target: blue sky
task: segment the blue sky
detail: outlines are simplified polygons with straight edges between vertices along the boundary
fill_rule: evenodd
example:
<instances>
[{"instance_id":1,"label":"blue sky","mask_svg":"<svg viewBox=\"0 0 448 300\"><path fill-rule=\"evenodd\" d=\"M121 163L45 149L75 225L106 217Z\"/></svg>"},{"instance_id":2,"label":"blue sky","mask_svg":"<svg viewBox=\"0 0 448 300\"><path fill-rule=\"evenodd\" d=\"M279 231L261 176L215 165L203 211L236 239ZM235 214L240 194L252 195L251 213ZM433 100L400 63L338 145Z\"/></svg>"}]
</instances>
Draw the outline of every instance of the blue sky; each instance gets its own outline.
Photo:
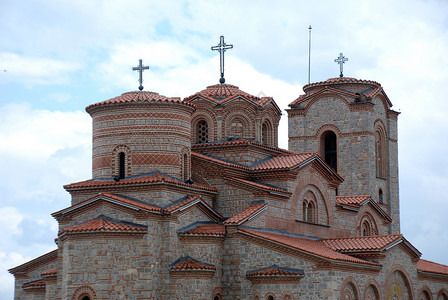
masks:
<instances>
[{"instance_id":1,"label":"blue sky","mask_svg":"<svg viewBox=\"0 0 448 300\"><path fill-rule=\"evenodd\" d=\"M399 115L399 138L401 229L407 239L423 253L423 258L448 265L448 197L445 189L448 184L448 140L446 133L448 126L448 13L448 2L442 0L370 1L264 1L57 1L0 0L0 171L0 300L12 298L13 278L6 270L54 249L54 239L57 235L57 224L50 214L69 205L70 200L62 185L91 178L91 121L84 109L87 105L107 99L138 88L138 73L131 71L141 57L150 70L144 72L144 88L168 96L185 97L219 81L219 54L209 49L218 43L220 34L235 47L226 52L226 82L255 95L273 96L282 110L302 93L302 86L307 83L308 59L308 26L312 24L311 82L338 76L339 68L333 61L342 51L349 60L344 67L344 76L380 81ZM287 148L287 126L285 115L281 124L279 140L282 147Z\"/></svg>"}]
</instances>

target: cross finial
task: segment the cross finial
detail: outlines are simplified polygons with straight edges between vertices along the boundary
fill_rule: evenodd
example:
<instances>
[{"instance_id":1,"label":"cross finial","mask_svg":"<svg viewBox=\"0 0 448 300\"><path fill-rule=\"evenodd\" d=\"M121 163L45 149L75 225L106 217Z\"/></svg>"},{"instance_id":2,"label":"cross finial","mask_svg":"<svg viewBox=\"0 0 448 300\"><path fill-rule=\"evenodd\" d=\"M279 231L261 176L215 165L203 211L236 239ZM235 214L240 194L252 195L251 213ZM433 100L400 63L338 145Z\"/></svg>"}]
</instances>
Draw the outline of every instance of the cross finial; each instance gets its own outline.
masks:
<instances>
[{"instance_id":1,"label":"cross finial","mask_svg":"<svg viewBox=\"0 0 448 300\"><path fill-rule=\"evenodd\" d=\"M343 77L343 65L347 60L348 62L348 58L346 58L342 55L344 54L342 53L341 52L338 58L333 61L336 62L340 65L340 77Z\"/></svg>"},{"instance_id":2,"label":"cross finial","mask_svg":"<svg viewBox=\"0 0 448 300\"><path fill-rule=\"evenodd\" d=\"M224 41L224 36L220 36L220 42L217 46L213 46L212 45L211 50L216 50L220 52L220 67L221 77L219 81L222 85L225 81L224 76L224 52L228 49L232 49L233 47L233 45L229 44L228 46Z\"/></svg>"},{"instance_id":3,"label":"cross finial","mask_svg":"<svg viewBox=\"0 0 448 300\"><path fill-rule=\"evenodd\" d=\"M142 61L142 59L139 59L139 66L135 67L133 67L133 70L135 70L139 71L139 84L140 82L139 90L141 91L143 90L142 81L143 83L142 76L143 70L145 70L149 69L149 66L143 66Z\"/></svg>"}]
</instances>

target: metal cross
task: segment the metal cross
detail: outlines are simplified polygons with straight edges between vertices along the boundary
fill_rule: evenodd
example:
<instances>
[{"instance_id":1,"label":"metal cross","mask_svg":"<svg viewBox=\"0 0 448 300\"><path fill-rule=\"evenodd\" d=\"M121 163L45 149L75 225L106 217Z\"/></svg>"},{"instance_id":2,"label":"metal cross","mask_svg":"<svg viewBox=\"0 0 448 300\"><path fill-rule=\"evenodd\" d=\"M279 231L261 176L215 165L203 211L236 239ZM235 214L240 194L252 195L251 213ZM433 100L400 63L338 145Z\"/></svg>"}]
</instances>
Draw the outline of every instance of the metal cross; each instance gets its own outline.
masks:
<instances>
[{"instance_id":1,"label":"metal cross","mask_svg":"<svg viewBox=\"0 0 448 300\"><path fill-rule=\"evenodd\" d=\"M220 42L217 46L213 46L212 45L211 50L216 50L220 52L220 65L221 77L219 81L222 85L225 81L224 76L224 52L228 49L232 49L233 47L233 45L229 44L228 46L224 41L224 36L220 36Z\"/></svg>"},{"instance_id":2,"label":"metal cross","mask_svg":"<svg viewBox=\"0 0 448 300\"><path fill-rule=\"evenodd\" d=\"M340 77L343 77L343 65L347 60L348 62L348 58L346 58L342 55L344 54L342 53L341 52L338 58L333 61L336 62L340 65Z\"/></svg>"},{"instance_id":3,"label":"metal cross","mask_svg":"<svg viewBox=\"0 0 448 300\"><path fill-rule=\"evenodd\" d=\"M133 70L135 70L139 71L139 84L140 82L139 90L141 91L143 90L142 81L143 83L142 76L143 70L145 70L149 69L149 66L143 66L142 61L142 59L139 59L139 66L135 67L133 67Z\"/></svg>"}]
</instances>

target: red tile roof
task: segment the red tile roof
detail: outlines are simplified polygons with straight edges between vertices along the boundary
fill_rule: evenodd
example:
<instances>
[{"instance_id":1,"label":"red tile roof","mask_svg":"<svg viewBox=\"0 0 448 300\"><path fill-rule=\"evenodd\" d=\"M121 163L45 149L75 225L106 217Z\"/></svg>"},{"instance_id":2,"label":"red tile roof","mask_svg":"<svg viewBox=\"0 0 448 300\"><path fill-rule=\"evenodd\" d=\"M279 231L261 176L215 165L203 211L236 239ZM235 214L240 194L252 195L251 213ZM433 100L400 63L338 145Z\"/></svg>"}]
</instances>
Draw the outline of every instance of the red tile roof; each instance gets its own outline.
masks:
<instances>
[{"instance_id":1,"label":"red tile roof","mask_svg":"<svg viewBox=\"0 0 448 300\"><path fill-rule=\"evenodd\" d=\"M191 197L189 196L184 200L164 208L163 211L165 213L172 213L183 209L193 205L197 203L201 203L202 204L210 211L214 214L220 219L223 219L223 216L218 212L210 205L199 196L195 196Z\"/></svg>"},{"instance_id":2,"label":"red tile roof","mask_svg":"<svg viewBox=\"0 0 448 300\"><path fill-rule=\"evenodd\" d=\"M439 264L434 262L422 259L420 259L417 263L417 267L418 271L432 273L444 275L448 275L448 266L446 265Z\"/></svg>"},{"instance_id":3,"label":"red tile roof","mask_svg":"<svg viewBox=\"0 0 448 300\"><path fill-rule=\"evenodd\" d=\"M92 179L80 182L64 185L64 188L67 190L90 188L107 187L116 186L157 183L155 184L165 183L172 184L184 187L194 188L204 190L215 192L217 191L215 188L208 186L197 184L189 184L173 179L162 174L158 172L148 176L144 176L132 178L126 178L121 180L117 182L113 180L94 180Z\"/></svg>"},{"instance_id":4,"label":"red tile roof","mask_svg":"<svg viewBox=\"0 0 448 300\"><path fill-rule=\"evenodd\" d=\"M259 189L266 190L273 192L282 194L291 195L292 193L288 191L277 188L270 186L257 182L255 182L239 178L228 176L230 177L224 177L224 178L244 184L252 186Z\"/></svg>"},{"instance_id":5,"label":"red tile roof","mask_svg":"<svg viewBox=\"0 0 448 300\"><path fill-rule=\"evenodd\" d=\"M314 157L318 157L316 153L301 153L297 154L286 154L274 157L260 164L259 164L252 168L254 170L269 170L288 169L296 167L308 160Z\"/></svg>"},{"instance_id":6,"label":"red tile roof","mask_svg":"<svg viewBox=\"0 0 448 300\"><path fill-rule=\"evenodd\" d=\"M90 105L85 108L88 113L92 108L105 105L121 104L132 103L170 103L181 104L189 106L195 108L195 106L189 103L185 103L180 100L180 98L176 97L170 98L159 94L154 92L146 91L134 91L130 92L124 93L122 95L97 103Z\"/></svg>"},{"instance_id":7,"label":"red tile roof","mask_svg":"<svg viewBox=\"0 0 448 300\"><path fill-rule=\"evenodd\" d=\"M230 218L223 222L223 224L228 225L238 225L252 218L265 209L266 209L267 205L265 203L261 203L259 204L255 204L250 206L236 215Z\"/></svg>"},{"instance_id":8,"label":"red tile roof","mask_svg":"<svg viewBox=\"0 0 448 300\"><path fill-rule=\"evenodd\" d=\"M202 225L199 225L191 229L185 231L180 234L197 235L208 235L219 236L223 236L226 234L226 230L224 225L216 224L206 224Z\"/></svg>"},{"instance_id":9,"label":"red tile roof","mask_svg":"<svg viewBox=\"0 0 448 300\"><path fill-rule=\"evenodd\" d=\"M334 84L338 84L342 83L347 84L345 83L365 84L369 84L381 87L381 84L375 81L368 80L364 80L348 77L338 77L334 78L330 78L324 81L316 82L308 84L302 87L304 91L309 88L312 87L325 85Z\"/></svg>"},{"instance_id":10,"label":"red tile roof","mask_svg":"<svg viewBox=\"0 0 448 300\"><path fill-rule=\"evenodd\" d=\"M336 203L343 205L346 205L356 207L360 207L361 204L371 199L371 196L369 195L358 195L356 196L336 196Z\"/></svg>"},{"instance_id":11,"label":"red tile roof","mask_svg":"<svg viewBox=\"0 0 448 300\"><path fill-rule=\"evenodd\" d=\"M276 265L272 265L272 266L252 271L248 271L246 274L247 277L277 277L296 276L303 276L304 273L303 270L297 269L280 267Z\"/></svg>"},{"instance_id":12,"label":"red tile roof","mask_svg":"<svg viewBox=\"0 0 448 300\"><path fill-rule=\"evenodd\" d=\"M326 246L336 251L341 252L347 253L352 252L361 252L382 251L389 246L395 243L401 242L403 237L401 234L394 234L390 235L370 236L355 237L343 238L325 239L321 240Z\"/></svg>"},{"instance_id":13,"label":"red tile roof","mask_svg":"<svg viewBox=\"0 0 448 300\"><path fill-rule=\"evenodd\" d=\"M336 196L336 202L338 205L352 207L357 209L366 204L369 203L388 221L392 221L392 218L368 195L360 195L356 196Z\"/></svg>"},{"instance_id":14,"label":"red tile roof","mask_svg":"<svg viewBox=\"0 0 448 300\"><path fill-rule=\"evenodd\" d=\"M41 279L39 280L26 283L25 282L22 286L23 289L32 288L42 288L46 286L46 281L43 279Z\"/></svg>"},{"instance_id":15,"label":"red tile roof","mask_svg":"<svg viewBox=\"0 0 448 300\"><path fill-rule=\"evenodd\" d=\"M215 271L216 267L212 265L206 264L198 261L192 258L187 256L188 257L181 258L178 262L171 266L171 270L179 271L180 270L206 270Z\"/></svg>"},{"instance_id":16,"label":"red tile roof","mask_svg":"<svg viewBox=\"0 0 448 300\"><path fill-rule=\"evenodd\" d=\"M57 268L53 268L41 273L41 276L44 277L52 276L57 274Z\"/></svg>"},{"instance_id":17,"label":"red tile roof","mask_svg":"<svg viewBox=\"0 0 448 300\"><path fill-rule=\"evenodd\" d=\"M142 233L147 232L147 228L141 225L122 222L113 220L104 216L100 216L100 217L94 220L81 224L70 227L63 230L58 233L58 236L68 233L77 233L98 232L98 231L105 232L140 232Z\"/></svg>"},{"instance_id":18,"label":"red tile roof","mask_svg":"<svg viewBox=\"0 0 448 300\"><path fill-rule=\"evenodd\" d=\"M63 214L78 208L99 200L105 200L107 201L112 200L112 202L118 202L126 205L130 205L138 209L155 212L162 213L162 208L147 204L141 201L138 201L123 197L110 193L100 193L95 196L85 200L79 203L64 209L56 212L51 215L55 217L55 216Z\"/></svg>"},{"instance_id":19,"label":"red tile roof","mask_svg":"<svg viewBox=\"0 0 448 300\"><path fill-rule=\"evenodd\" d=\"M364 260L341 253L335 251L326 246L325 244L319 241L301 237L293 236L277 233L244 229L239 229L239 232L263 239L278 244L286 246L290 248L295 249L308 254L312 256L316 256L326 260L340 262L353 263L374 266L381 266L380 264Z\"/></svg>"}]
</instances>

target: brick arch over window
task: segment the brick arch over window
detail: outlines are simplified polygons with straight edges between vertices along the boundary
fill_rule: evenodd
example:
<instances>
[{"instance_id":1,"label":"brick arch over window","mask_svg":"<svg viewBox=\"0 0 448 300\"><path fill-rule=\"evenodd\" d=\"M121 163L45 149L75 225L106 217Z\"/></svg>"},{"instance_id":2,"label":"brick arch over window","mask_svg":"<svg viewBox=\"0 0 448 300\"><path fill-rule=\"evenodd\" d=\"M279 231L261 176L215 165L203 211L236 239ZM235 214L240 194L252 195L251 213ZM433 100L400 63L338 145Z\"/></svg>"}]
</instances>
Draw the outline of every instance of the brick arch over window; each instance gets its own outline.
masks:
<instances>
[{"instance_id":1,"label":"brick arch over window","mask_svg":"<svg viewBox=\"0 0 448 300\"><path fill-rule=\"evenodd\" d=\"M180 161L181 163L182 173L181 171L182 176L182 180L186 181L187 180L191 178L191 156L190 152L188 148L184 147L180 155L181 155Z\"/></svg>"},{"instance_id":2,"label":"brick arch over window","mask_svg":"<svg viewBox=\"0 0 448 300\"><path fill-rule=\"evenodd\" d=\"M379 300L380 298L380 289L378 283L372 278L368 280L365 285L363 299L368 300Z\"/></svg>"},{"instance_id":3,"label":"brick arch over window","mask_svg":"<svg viewBox=\"0 0 448 300\"><path fill-rule=\"evenodd\" d=\"M225 127L226 137L237 137L254 138L255 136L253 130L253 126L252 121L243 114L239 113L234 113L227 116L225 120Z\"/></svg>"},{"instance_id":4,"label":"brick arch over window","mask_svg":"<svg viewBox=\"0 0 448 300\"><path fill-rule=\"evenodd\" d=\"M374 126L375 148L375 158L376 172L376 176L380 178L386 178L387 170L387 146L386 139L387 141L386 131L385 127L382 121L378 119L375 122Z\"/></svg>"},{"instance_id":5,"label":"brick arch over window","mask_svg":"<svg viewBox=\"0 0 448 300\"><path fill-rule=\"evenodd\" d=\"M358 237L359 236L367 236L378 235L378 227L376 223L375 218L369 213L364 213L359 219L357 223L357 227L356 228Z\"/></svg>"},{"instance_id":6,"label":"brick arch over window","mask_svg":"<svg viewBox=\"0 0 448 300\"><path fill-rule=\"evenodd\" d=\"M293 300L294 298L293 294L290 292L283 292L282 294L282 298L280 299L285 300Z\"/></svg>"},{"instance_id":7,"label":"brick arch over window","mask_svg":"<svg viewBox=\"0 0 448 300\"><path fill-rule=\"evenodd\" d=\"M192 122L192 143L206 143L210 142L215 141L214 130L215 125L212 118L206 113L202 112L193 117Z\"/></svg>"},{"instance_id":8,"label":"brick arch over window","mask_svg":"<svg viewBox=\"0 0 448 300\"><path fill-rule=\"evenodd\" d=\"M390 269L386 278L385 285L384 296L383 294L384 299L388 299L388 293L393 294L394 290L394 284L402 290L403 299L415 300L414 296L413 289L409 274L407 272L402 266L397 264L398 265L393 265Z\"/></svg>"},{"instance_id":9,"label":"brick arch over window","mask_svg":"<svg viewBox=\"0 0 448 300\"><path fill-rule=\"evenodd\" d=\"M360 294L358 286L355 279L351 276L348 276L343 282L341 286L340 295L340 299L343 300L360 300Z\"/></svg>"},{"instance_id":10,"label":"brick arch over window","mask_svg":"<svg viewBox=\"0 0 448 300\"><path fill-rule=\"evenodd\" d=\"M265 294L265 300L275 300L275 293L271 292L269 292Z\"/></svg>"},{"instance_id":11,"label":"brick arch over window","mask_svg":"<svg viewBox=\"0 0 448 300\"><path fill-rule=\"evenodd\" d=\"M115 147L112 153L112 161L111 165L113 177L117 176L121 179L128 177L132 175L132 155L131 150L128 146L124 145L120 145Z\"/></svg>"},{"instance_id":12,"label":"brick arch over window","mask_svg":"<svg viewBox=\"0 0 448 300\"><path fill-rule=\"evenodd\" d=\"M331 167L336 171L338 166L338 155L339 151L338 147L339 141L342 135L342 134L338 127L332 124L327 124L322 126L318 129L316 134L319 138L319 154L325 161Z\"/></svg>"},{"instance_id":13,"label":"brick arch over window","mask_svg":"<svg viewBox=\"0 0 448 300\"><path fill-rule=\"evenodd\" d=\"M95 300L96 298L96 294L94 290L94 289L89 286L82 286L78 288L77 288L74 293L71 299L72 300L88 300L86 299Z\"/></svg>"},{"instance_id":14,"label":"brick arch over window","mask_svg":"<svg viewBox=\"0 0 448 300\"><path fill-rule=\"evenodd\" d=\"M421 288L420 289L418 293L418 300L433 300L432 294L429 288L426 285Z\"/></svg>"},{"instance_id":15,"label":"brick arch over window","mask_svg":"<svg viewBox=\"0 0 448 300\"><path fill-rule=\"evenodd\" d=\"M272 124L271 120L267 119L265 119L264 121L263 119L261 130L261 141L264 145L273 146L275 145L275 141L274 137L275 137L274 127Z\"/></svg>"},{"instance_id":16,"label":"brick arch over window","mask_svg":"<svg viewBox=\"0 0 448 300\"><path fill-rule=\"evenodd\" d=\"M330 217L328 204L327 200L329 196L326 194L322 193L322 191L326 192L323 186L319 185L322 183L318 182L321 183L317 185L311 184L307 184L303 187L298 187L300 188L300 192L295 191L292 197L296 203L296 215L298 219L306 222L322 224L326 225L330 225ZM297 185L300 186L300 183Z\"/></svg>"},{"instance_id":17,"label":"brick arch over window","mask_svg":"<svg viewBox=\"0 0 448 300\"><path fill-rule=\"evenodd\" d=\"M437 296L437 300L448 300L448 291L444 288L443 288L438 292Z\"/></svg>"}]
</instances>

